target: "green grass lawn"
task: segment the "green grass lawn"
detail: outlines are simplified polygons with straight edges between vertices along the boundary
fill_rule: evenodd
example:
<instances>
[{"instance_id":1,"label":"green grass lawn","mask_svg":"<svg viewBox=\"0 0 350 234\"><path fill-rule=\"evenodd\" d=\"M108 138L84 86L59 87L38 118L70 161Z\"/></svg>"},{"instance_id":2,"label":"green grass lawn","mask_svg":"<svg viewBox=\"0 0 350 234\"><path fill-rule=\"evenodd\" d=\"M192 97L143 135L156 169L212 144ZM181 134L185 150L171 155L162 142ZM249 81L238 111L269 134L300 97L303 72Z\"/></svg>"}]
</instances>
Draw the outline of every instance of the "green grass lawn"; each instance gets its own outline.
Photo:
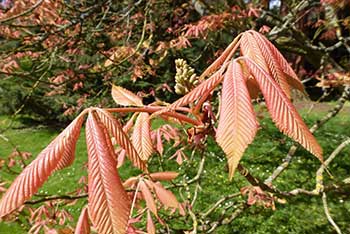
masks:
<instances>
[{"instance_id":1,"label":"green grass lawn","mask_svg":"<svg viewBox=\"0 0 350 234\"><path fill-rule=\"evenodd\" d=\"M228 225L220 227L215 233L334 233L333 228L329 224L323 211L321 197L297 196L299 197L287 199L285 204L276 203L276 210L267 209L261 206L254 206L250 208L241 216ZM264 179L281 163L291 145L292 141L280 133L268 118L263 117L261 121L261 128L256 138L246 152L241 162L255 176ZM202 190L194 207L194 212L204 212L210 204L214 203L222 196L236 192L242 187L248 185L245 179L237 172L232 182L227 179L226 159L222 151L213 141L209 139L208 150L213 153L206 159L205 170L200 183ZM315 173L320 164L316 158L304 150L299 148L291 165L274 183L279 189L287 191L299 187L311 190L315 187L314 179ZM64 194L74 190L78 185L78 181L81 176L86 175L86 170L83 166L87 159L85 143L85 134L83 130L77 146L75 163L70 167L55 173L38 192L43 195ZM3 136L7 138L22 151L27 151L32 153L34 157L57 135L59 131L41 127L27 127L16 121L12 128L4 132ZM350 136L350 113L347 109L320 129L315 135L324 150L325 159L339 143ZM330 210L333 217L344 233L350 233L350 202L349 193L342 196L335 196L329 193L328 197ZM329 170L332 174L334 181L340 181L350 176L349 146L331 163ZM179 181L184 173L194 177L199 159L191 163L185 162L180 167L172 160L163 165L163 170L180 170ZM0 234L7 233L27 233L16 223L0 223ZM5 158L12 152L13 148L11 144L0 137L0 158ZM310 127L325 111L316 110L307 115L304 119ZM73 215L76 222L82 206L87 202L83 198L77 205L67 208ZM191 221L179 219L171 224L172 230L181 229L185 226L191 227ZM4 168L0 172L0 181L12 182L15 177L6 172ZM132 174L136 174L138 170L129 170L127 166L122 168L120 175L125 178ZM228 202L209 217L213 219L218 218L223 209L233 204ZM9 120L5 117L0 117L0 129L4 129L7 125ZM159 165L153 160L150 171L155 171L159 169ZM174 152L170 150L164 158L169 156ZM303 117L306 111L302 109ZM232 203L238 203L236 198ZM233 212L233 208L227 210Z\"/></svg>"}]
</instances>

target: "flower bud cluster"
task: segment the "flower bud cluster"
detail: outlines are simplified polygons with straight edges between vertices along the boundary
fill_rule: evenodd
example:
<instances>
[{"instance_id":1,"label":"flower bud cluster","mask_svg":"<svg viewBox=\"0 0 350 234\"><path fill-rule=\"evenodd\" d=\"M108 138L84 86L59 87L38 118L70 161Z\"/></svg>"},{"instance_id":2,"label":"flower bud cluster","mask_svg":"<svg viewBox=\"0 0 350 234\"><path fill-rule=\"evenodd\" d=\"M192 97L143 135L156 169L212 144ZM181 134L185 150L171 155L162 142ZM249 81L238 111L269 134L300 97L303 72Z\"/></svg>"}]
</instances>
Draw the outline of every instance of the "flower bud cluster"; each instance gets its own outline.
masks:
<instances>
[{"instance_id":1,"label":"flower bud cluster","mask_svg":"<svg viewBox=\"0 0 350 234\"><path fill-rule=\"evenodd\" d=\"M185 60L181 59L176 59L178 60L175 60L176 69L175 82L176 80L175 91L178 95L179 94L183 95L191 91L198 83L199 82L198 77L195 73L194 69L189 66Z\"/></svg>"}]
</instances>

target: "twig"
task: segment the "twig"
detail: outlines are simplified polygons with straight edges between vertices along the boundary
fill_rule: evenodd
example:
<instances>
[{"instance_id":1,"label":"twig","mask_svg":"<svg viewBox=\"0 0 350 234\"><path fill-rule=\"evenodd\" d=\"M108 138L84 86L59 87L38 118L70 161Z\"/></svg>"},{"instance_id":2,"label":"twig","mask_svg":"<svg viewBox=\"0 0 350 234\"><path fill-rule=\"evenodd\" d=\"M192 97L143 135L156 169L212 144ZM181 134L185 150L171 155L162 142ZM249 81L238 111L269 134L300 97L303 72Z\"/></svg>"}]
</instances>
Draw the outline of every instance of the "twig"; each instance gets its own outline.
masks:
<instances>
[{"instance_id":1,"label":"twig","mask_svg":"<svg viewBox=\"0 0 350 234\"><path fill-rule=\"evenodd\" d=\"M338 234L342 234L341 230L340 229L332 218L329 211L327 203L327 199L326 194L324 191L323 194L322 199L324 211L329 222L334 228Z\"/></svg>"},{"instance_id":2,"label":"twig","mask_svg":"<svg viewBox=\"0 0 350 234\"><path fill-rule=\"evenodd\" d=\"M113 108L109 108L103 109L109 112L129 113L130 112L143 112L154 113L161 110L165 110L167 108L165 107L156 107L147 106L143 107L133 107ZM160 115L170 116L168 117L174 117L180 120L197 126L202 124L201 121L196 120L189 117L185 115L175 112L165 112Z\"/></svg>"},{"instance_id":3,"label":"twig","mask_svg":"<svg viewBox=\"0 0 350 234\"><path fill-rule=\"evenodd\" d=\"M193 207L195 202L196 202L198 195L198 194L201 189L201 187L199 181L197 181L193 197L191 203L191 207Z\"/></svg>"},{"instance_id":4,"label":"twig","mask_svg":"<svg viewBox=\"0 0 350 234\"><path fill-rule=\"evenodd\" d=\"M187 184L190 184L197 181L198 180L199 180L203 172L204 168L204 166L206 158L204 153L200 162L196 176L192 178L192 179L187 182Z\"/></svg>"},{"instance_id":5,"label":"twig","mask_svg":"<svg viewBox=\"0 0 350 234\"><path fill-rule=\"evenodd\" d=\"M331 191L335 189L337 189L342 186L336 186L334 185L325 187L323 183L323 173L324 171L331 162L346 146L350 144L350 138L348 138L348 139L342 142L331 154L327 159L320 167L317 171L316 174L316 185L314 190L312 191L307 190L298 188L288 192L289 195L293 195L294 196L300 194L313 195L317 195L316 196L323 192L327 191ZM346 184L346 181L343 183Z\"/></svg>"},{"instance_id":6,"label":"twig","mask_svg":"<svg viewBox=\"0 0 350 234\"><path fill-rule=\"evenodd\" d=\"M191 233L192 234L197 234L198 223L196 215L193 213L191 209L188 209L188 212L193 221L193 229Z\"/></svg>"},{"instance_id":7,"label":"twig","mask_svg":"<svg viewBox=\"0 0 350 234\"><path fill-rule=\"evenodd\" d=\"M300 188L298 188L293 190L287 193L290 194L288 195L295 196L301 194L312 196L316 196L320 194L315 191L316 190L311 191Z\"/></svg>"},{"instance_id":8,"label":"twig","mask_svg":"<svg viewBox=\"0 0 350 234\"><path fill-rule=\"evenodd\" d=\"M3 23L10 21L25 15L28 14L34 10L42 4L44 0L40 0L38 1L31 7L25 11L16 15L12 16L8 18L2 19L0 19L0 24Z\"/></svg>"},{"instance_id":9,"label":"twig","mask_svg":"<svg viewBox=\"0 0 350 234\"><path fill-rule=\"evenodd\" d=\"M241 195L241 194L242 193L238 192L236 193L235 193L224 196L218 200L215 204L210 207L209 208L205 213L201 214L202 218L205 218L206 217L211 213L221 204L226 201L230 199Z\"/></svg>"},{"instance_id":10,"label":"twig","mask_svg":"<svg viewBox=\"0 0 350 234\"><path fill-rule=\"evenodd\" d=\"M249 207L249 206L244 203L245 204L243 204L232 213L230 217L226 218L222 221L222 224L228 224L230 223L241 214L242 214L245 209Z\"/></svg>"},{"instance_id":11,"label":"twig","mask_svg":"<svg viewBox=\"0 0 350 234\"><path fill-rule=\"evenodd\" d=\"M331 119L337 115L342 109L343 108L345 103L350 100L350 86L346 86L345 85L344 90L341 96L338 100L336 106L325 115L322 119L316 122L310 129L311 133L313 133L316 131Z\"/></svg>"},{"instance_id":12,"label":"twig","mask_svg":"<svg viewBox=\"0 0 350 234\"><path fill-rule=\"evenodd\" d=\"M130 210L129 220L130 219L131 219L134 207L136 203L137 197L140 187L140 180L139 183L138 183L135 191L135 195L134 195Z\"/></svg>"},{"instance_id":13,"label":"twig","mask_svg":"<svg viewBox=\"0 0 350 234\"><path fill-rule=\"evenodd\" d=\"M238 164L237 168L241 175L245 177L251 185L255 186L259 186L262 190L274 193L275 194L282 194L282 193L269 186L259 179L255 177L245 168L240 164Z\"/></svg>"},{"instance_id":14,"label":"twig","mask_svg":"<svg viewBox=\"0 0 350 234\"><path fill-rule=\"evenodd\" d=\"M31 205L40 203L48 201L61 199L64 200L73 200L78 199L85 198L89 195L85 194L81 194L81 195L74 196L64 195L58 195L47 197L42 198L37 200L29 201L27 201L23 204Z\"/></svg>"},{"instance_id":15,"label":"twig","mask_svg":"<svg viewBox=\"0 0 350 234\"><path fill-rule=\"evenodd\" d=\"M272 37L277 36L282 32L292 26L295 21L295 17L294 17L297 13L298 12L303 10L310 6L310 2L306 0L302 0L304 1L300 1L298 5L295 7L294 7L292 11L283 18L282 22L284 22L283 25L279 25L274 27L269 33L269 36Z\"/></svg>"},{"instance_id":16,"label":"twig","mask_svg":"<svg viewBox=\"0 0 350 234\"><path fill-rule=\"evenodd\" d=\"M231 215L230 217L223 218L222 220L216 221L210 224L210 229L205 233L213 233L217 227L218 227L221 225L226 225L230 223L241 214L242 214L244 210L245 210L250 207L244 203L242 203L237 206L235 210ZM208 226L207 228L203 228L204 230L204 231L208 229Z\"/></svg>"},{"instance_id":17,"label":"twig","mask_svg":"<svg viewBox=\"0 0 350 234\"><path fill-rule=\"evenodd\" d=\"M327 159L320 167L316 173L316 192L319 193L323 192L324 188L323 181L323 173L324 171L331 162L346 146L350 144L350 138L348 138L339 145L331 154Z\"/></svg>"},{"instance_id":18,"label":"twig","mask_svg":"<svg viewBox=\"0 0 350 234\"><path fill-rule=\"evenodd\" d=\"M297 145L295 144L293 144L290 148L286 156L282 161L282 165L281 163L273 172L264 182L266 184L271 185L273 181L274 180L288 167L297 149Z\"/></svg>"}]
</instances>

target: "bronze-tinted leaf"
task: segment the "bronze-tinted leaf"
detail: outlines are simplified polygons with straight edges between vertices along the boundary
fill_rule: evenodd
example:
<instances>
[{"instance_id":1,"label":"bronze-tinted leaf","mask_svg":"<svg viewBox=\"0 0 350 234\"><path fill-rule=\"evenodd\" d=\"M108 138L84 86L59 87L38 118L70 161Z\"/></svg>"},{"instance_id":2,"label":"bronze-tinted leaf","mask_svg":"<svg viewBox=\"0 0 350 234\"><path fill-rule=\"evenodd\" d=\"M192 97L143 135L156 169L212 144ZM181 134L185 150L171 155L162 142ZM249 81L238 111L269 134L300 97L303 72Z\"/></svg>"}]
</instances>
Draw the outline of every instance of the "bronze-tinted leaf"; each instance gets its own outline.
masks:
<instances>
[{"instance_id":1,"label":"bronze-tinted leaf","mask_svg":"<svg viewBox=\"0 0 350 234\"><path fill-rule=\"evenodd\" d=\"M161 155L163 155L163 153L164 149L161 135L161 131L159 130L158 129L155 133L156 135L156 139L155 137L156 143L156 148L157 152Z\"/></svg>"},{"instance_id":2,"label":"bronze-tinted leaf","mask_svg":"<svg viewBox=\"0 0 350 234\"><path fill-rule=\"evenodd\" d=\"M293 105L277 83L271 76L260 67L252 61L247 58L245 61L249 69L254 77L258 83L263 94L265 98L265 102L273 120L281 131L299 143L305 148L320 159L322 162L322 150L318 143L301 118Z\"/></svg>"},{"instance_id":3,"label":"bronze-tinted leaf","mask_svg":"<svg viewBox=\"0 0 350 234\"><path fill-rule=\"evenodd\" d=\"M133 133L132 136L132 140L133 144L139 155L143 161L147 161L150 156L151 156L153 152L153 148L151 136L150 120L149 115L148 113L140 113L136 120Z\"/></svg>"},{"instance_id":4,"label":"bronze-tinted leaf","mask_svg":"<svg viewBox=\"0 0 350 234\"><path fill-rule=\"evenodd\" d=\"M245 150L255 137L258 127L258 125L247 87L246 86L244 76L241 67L241 65L236 62L232 62L229 66L223 82L221 102L220 117L216 136L216 140L227 156L229 169L229 178L231 179L238 164Z\"/></svg>"},{"instance_id":5,"label":"bronze-tinted leaf","mask_svg":"<svg viewBox=\"0 0 350 234\"><path fill-rule=\"evenodd\" d=\"M145 164L134 147L129 138L123 130L122 126L121 125L118 120L113 117L113 115L106 111L102 109L97 109L97 113L101 121L115 139L118 144L125 150L129 158L133 163L135 166L144 171L148 170L147 169Z\"/></svg>"},{"instance_id":6,"label":"bronze-tinted leaf","mask_svg":"<svg viewBox=\"0 0 350 234\"><path fill-rule=\"evenodd\" d=\"M160 183L154 183L154 186L155 192L158 198L162 204L166 207L174 208L178 208L179 207L179 203L176 198L174 194L170 191L165 189Z\"/></svg>"},{"instance_id":7,"label":"bronze-tinted leaf","mask_svg":"<svg viewBox=\"0 0 350 234\"><path fill-rule=\"evenodd\" d=\"M90 234L90 227L89 220L88 209L84 207L80 215L76 228L74 233L77 234Z\"/></svg>"},{"instance_id":8,"label":"bronze-tinted leaf","mask_svg":"<svg viewBox=\"0 0 350 234\"><path fill-rule=\"evenodd\" d=\"M250 78L247 78L246 81L247 88L249 92L250 97L253 99L257 99L259 96L259 95L261 92L257 83L254 79Z\"/></svg>"},{"instance_id":9,"label":"bronze-tinted leaf","mask_svg":"<svg viewBox=\"0 0 350 234\"><path fill-rule=\"evenodd\" d=\"M128 90L122 87L113 85L112 88L112 96L115 102L120 105L127 106L143 106L142 99L138 96L134 94Z\"/></svg>"},{"instance_id":10,"label":"bronze-tinted leaf","mask_svg":"<svg viewBox=\"0 0 350 234\"><path fill-rule=\"evenodd\" d=\"M15 180L7 191L3 196L0 202L0 218L8 214L20 206L36 192L54 171L64 167L71 163L74 159L73 155L75 146L74 145L79 134L84 117L83 116L79 116L44 149L21 173Z\"/></svg>"},{"instance_id":11,"label":"bronze-tinted leaf","mask_svg":"<svg viewBox=\"0 0 350 234\"><path fill-rule=\"evenodd\" d=\"M157 209L156 204L153 198L153 196L151 192L145 183L141 180L139 183L140 190L142 194L145 201L146 201L146 205L151 212L156 216L157 216Z\"/></svg>"},{"instance_id":12,"label":"bronze-tinted leaf","mask_svg":"<svg viewBox=\"0 0 350 234\"><path fill-rule=\"evenodd\" d=\"M90 113L86 125L86 139L89 159L88 162L88 204L90 217L99 234L125 234L129 217L130 207L130 201L126 192L123 187L121 180L118 174L117 167L113 147L108 134L107 130L102 123L97 120L93 113Z\"/></svg>"}]
</instances>

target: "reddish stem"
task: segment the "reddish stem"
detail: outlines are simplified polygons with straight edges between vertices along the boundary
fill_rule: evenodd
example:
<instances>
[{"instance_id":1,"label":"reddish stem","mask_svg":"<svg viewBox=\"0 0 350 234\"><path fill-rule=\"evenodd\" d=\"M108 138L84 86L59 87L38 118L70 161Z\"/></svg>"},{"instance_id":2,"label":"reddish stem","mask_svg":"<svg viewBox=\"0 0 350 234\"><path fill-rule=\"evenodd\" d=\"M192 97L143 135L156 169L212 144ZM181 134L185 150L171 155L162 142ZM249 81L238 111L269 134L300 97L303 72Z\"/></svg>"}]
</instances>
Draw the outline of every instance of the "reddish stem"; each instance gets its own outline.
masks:
<instances>
[{"instance_id":1,"label":"reddish stem","mask_svg":"<svg viewBox=\"0 0 350 234\"><path fill-rule=\"evenodd\" d=\"M107 108L104 110L111 112L127 113L130 112L143 112L152 113L166 109L168 107L156 107L146 106L144 107L132 107L112 108ZM187 116L176 112L172 112L168 111L161 114L162 115L170 117L173 117L181 121L189 123L196 126L201 125L202 125L202 122L198 120L193 119Z\"/></svg>"}]
</instances>

